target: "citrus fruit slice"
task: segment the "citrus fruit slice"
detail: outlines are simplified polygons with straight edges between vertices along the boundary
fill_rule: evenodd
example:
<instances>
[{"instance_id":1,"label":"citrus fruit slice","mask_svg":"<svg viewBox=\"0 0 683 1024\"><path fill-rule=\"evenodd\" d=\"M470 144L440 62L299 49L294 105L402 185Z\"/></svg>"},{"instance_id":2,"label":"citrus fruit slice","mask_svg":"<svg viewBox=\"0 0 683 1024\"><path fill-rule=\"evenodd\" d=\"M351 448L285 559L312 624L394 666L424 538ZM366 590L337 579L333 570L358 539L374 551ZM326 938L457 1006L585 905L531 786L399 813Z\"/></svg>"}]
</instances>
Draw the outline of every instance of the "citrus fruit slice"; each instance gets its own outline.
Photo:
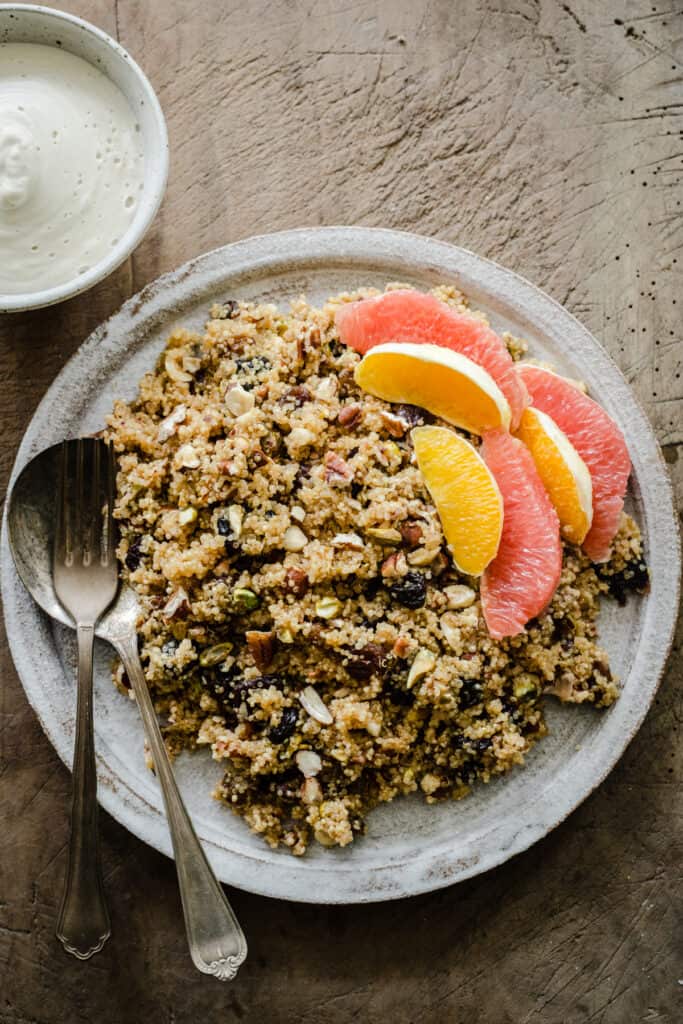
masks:
<instances>
[{"instance_id":1,"label":"citrus fruit slice","mask_svg":"<svg viewBox=\"0 0 683 1024\"><path fill-rule=\"evenodd\" d=\"M593 494L593 521L583 543L584 550L594 562L605 562L609 556L611 543L618 529L631 465L627 447L622 432L605 410L571 383L553 372L539 367L520 364L519 371L531 395L533 406L548 414L568 438L588 468L591 477Z\"/></svg>"},{"instance_id":2,"label":"citrus fruit slice","mask_svg":"<svg viewBox=\"0 0 683 1024\"><path fill-rule=\"evenodd\" d=\"M582 544L592 522L592 486L590 474L585 464L567 437L547 414L532 407L524 410L516 436L525 443L531 454L540 477L559 517L562 535L571 542L578 545Z\"/></svg>"},{"instance_id":3,"label":"citrus fruit slice","mask_svg":"<svg viewBox=\"0 0 683 1024\"><path fill-rule=\"evenodd\" d=\"M474 317L460 313L441 302L432 295L412 290L394 290L372 298L342 305L336 312L336 323L341 341L363 354L375 346L391 342L409 342L415 344L436 344L465 356L485 369L495 381L506 398L510 407L513 428L517 426L523 410L529 403L526 391L516 371L515 365L503 341L491 328Z\"/></svg>"},{"instance_id":4,"label":"citrus fruit slice","mask_svg":"<svg viewBox=\"0 0 683 1024\"><path fill-rule=\"evenodd\" d=\"M390 402L407 403L419 406L447 421L468 431L479 434L485 430L500 427L508 430L510 423L510 408L498 385L482 367L456 352L431 344L389 343L373 347L356 366L354 377L360 387L378 397Z\"/></svg>"},{"instance_id":5,"label":"citrus fruit slice","mask_svg":"<svg viewBox=\"0 0 683 1024\"><path fill-rule=\"evenodd\" d=\"M482 610L490 634L496 639L513 636L521 632L528 621L542 612L551 600L559 581L562 564L562 551L558 516L549 499L530 453L522 442L499 429L486 435L482 445L482 456L492 472L503 498L504 516L499 552L483 574L481 585Z\"/></svg>"},{"instance_id":6,"label":"citrus fruit slice","mask_svg":"<svg viewBox=\"0 0 683 1024\"><path fill-rule=\"evenodd\" d=\"M479 576L496 555L500 543L503 521L503 505L500 491L490 471L477 451L468 441L449 429L437 426L416 427L411 433L418 464L441 521L443 532L457 568L468 575Z\"/></svg>"}]
</instances>

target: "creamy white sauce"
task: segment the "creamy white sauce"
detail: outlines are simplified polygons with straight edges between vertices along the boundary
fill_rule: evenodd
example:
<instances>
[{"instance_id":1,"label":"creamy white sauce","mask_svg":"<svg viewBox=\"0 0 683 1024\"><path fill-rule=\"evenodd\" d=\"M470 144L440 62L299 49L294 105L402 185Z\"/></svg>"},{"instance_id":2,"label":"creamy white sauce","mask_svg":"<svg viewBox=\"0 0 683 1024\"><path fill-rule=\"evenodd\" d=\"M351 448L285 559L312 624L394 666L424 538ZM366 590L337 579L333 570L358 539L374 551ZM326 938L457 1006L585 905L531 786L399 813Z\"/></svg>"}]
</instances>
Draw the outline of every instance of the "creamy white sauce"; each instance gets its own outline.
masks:
<instances>
[{"instance_id":1,"label":"creamy white sauce","mask_svg":"<svg viewBox=\"0 0 683 1024\"><path fill-rule=\"evenodd\" d=\"M143 188L144 160L140 128L123 93L104 74L84 60L55 47L21 43L0 44L0 294L18 294L46 289L71 281L95 265L114 248L134 218Z\"/></svg>"}]
</instances>

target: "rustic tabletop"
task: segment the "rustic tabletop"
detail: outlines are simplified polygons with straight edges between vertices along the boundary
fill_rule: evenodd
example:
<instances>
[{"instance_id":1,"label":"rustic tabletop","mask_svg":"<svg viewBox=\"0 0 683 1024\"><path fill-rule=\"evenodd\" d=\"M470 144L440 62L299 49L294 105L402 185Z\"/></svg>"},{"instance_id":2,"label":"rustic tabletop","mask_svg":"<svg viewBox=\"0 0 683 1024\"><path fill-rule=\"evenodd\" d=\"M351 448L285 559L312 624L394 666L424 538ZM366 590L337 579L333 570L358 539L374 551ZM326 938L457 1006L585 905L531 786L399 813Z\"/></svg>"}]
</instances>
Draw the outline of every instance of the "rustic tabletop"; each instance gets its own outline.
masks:
<instances>
[{"instance_id":1,"label":"rustic tabletop","mask_svg":"<svg viewBox=\"0 0 683 1024\"><path fill-rule=\"evenodd\" d=\"M320 0L77 0L61 6L94 22L120 40L144 66L169 120L172 161L168 191L160 214L141 247L120 270L87 294L55 308L0 319L0 397L3 485L33 410L50 382L91 330L145 283L198 253L252 234L305 225L362 224L408 229L458 243L528 276L576 314L610 350L651 417L683 499L683 350L680 313L683 252L683 3L679 0L568 0L388 0L384 3ZM101 822L106 883L113 917L113 936L103 952L85 964L66 957L53 936L65 860L70 781L23 695L3 636L0 699L0 1018L1 1024L169 1024L196 1020L300 1024L466 1022L470 1024L662 1024L683 1019L683 944L680 931L683 749L678 731L682 716L680 634L658 697L641 731L612 775L584 805L546 839L502 868L448 890L399 903L332 909L271 901L236 891L229 893L250 942L250 957L232 986L199 976L188 958L173 865L104 815Z\"/></svg>"}]
</instances>

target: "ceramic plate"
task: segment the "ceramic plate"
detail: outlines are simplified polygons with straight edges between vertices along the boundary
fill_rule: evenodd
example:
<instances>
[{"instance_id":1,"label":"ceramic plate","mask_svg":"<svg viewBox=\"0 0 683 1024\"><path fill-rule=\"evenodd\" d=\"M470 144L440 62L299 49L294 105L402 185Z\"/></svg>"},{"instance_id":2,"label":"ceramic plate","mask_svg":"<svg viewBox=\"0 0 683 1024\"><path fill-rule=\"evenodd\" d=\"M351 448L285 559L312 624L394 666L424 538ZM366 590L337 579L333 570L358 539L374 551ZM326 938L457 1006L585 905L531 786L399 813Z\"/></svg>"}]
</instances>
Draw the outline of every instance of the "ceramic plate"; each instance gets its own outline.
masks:
<instances>
[{"instance_id":1,"label":"ceramic plate","mask_svg":"<svg viewBox=\"0 0 683 1024\"><path fill-rule=\"evenodd\" d=\"M33 454L63 438L99 430L116 397L133 398L140 375L151 368L173 323L201 327L211 301L231 297L284 303L303 292L313 303L341 290L399 280L427 289L439 282L454 282L489 316L494 327L528 338L532 357L550 360L570 376L581 378L623 429L634 465L629 502L642 528L652 577L651 593L620 608L610 601L603 602L599 635L623 684L622 696L606 714L547 701L550 734L532 750L525 767L487 786L480 785L466 801L428 806L417 798L399 799L370 813L367 835L344 850L314 846L303 859L270 849L239 819L209 796L220 770L207 752L182 755L177 762L178 777L199 835L219 877L226 883L269 896L317 903L347 903L386 900L436 889L492 868L530 846L565 818L609 772L640 725L654 696L669 648L676 613L679 564L678 536L669 480L653 432L618 369L592 335L564 309L520 276L455 246L409 234L358 228L321 228L261 236L203 255L147 287L91 335L53 384L35 414L18 453L15 474ZM134 704L115 691L109 676L111 653L103 644L97 651L95 700L100 804L139 838L171 856L171 848L156 780L144 765L142 730ZM74 644L69 631L52 623L34 605L17 579L3 530L1 559L2 587L10 646L26 692L60 758L70 765L74 728L75 692Z\"/></svg>"}]
</instances>

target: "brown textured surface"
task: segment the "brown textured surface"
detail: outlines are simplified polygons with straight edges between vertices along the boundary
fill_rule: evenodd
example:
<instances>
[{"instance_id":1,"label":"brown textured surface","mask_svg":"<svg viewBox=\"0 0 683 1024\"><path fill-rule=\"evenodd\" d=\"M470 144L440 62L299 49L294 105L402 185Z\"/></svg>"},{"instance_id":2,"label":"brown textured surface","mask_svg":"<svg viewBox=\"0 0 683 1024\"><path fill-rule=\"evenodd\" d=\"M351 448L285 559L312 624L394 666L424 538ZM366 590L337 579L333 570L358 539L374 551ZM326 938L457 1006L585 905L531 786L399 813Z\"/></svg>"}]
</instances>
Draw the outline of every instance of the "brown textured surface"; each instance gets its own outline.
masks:
<instances>
[{"instance_id":1,"label":"brown textured surface","mask_svg":"<svg viewBox=\"0 0 683 1024\"><path fill-rule=\"evenodd\" d=\"M92 292L52 310L0 319L1 472L4 483L24 428L47 385L89 331L137 288L194 254L253 233L310 224L357 223L410 229L458 243L520 271L568 306L610 349L650 414L683 498L683 341L680 327L683 176L683 4L584 0L395 0L382 4L343 3L339 0L149 1L77 0L65 6L117 35L147 70L168 117L172 151L170 187L159 218L132 260ZM683 1018L681 719L680 631L667 676L645 725L608 781L551 837L497 871L437 894L388 905L330 909L276 903L234 891L231 896L250 943L250 958L232 987L196 975L187 955L172 864L103 817L103 851L115 935L101 954L85 965L65 957L52 935L66 851L69 779L28 707L3 642L0 715L0 1024L139 1024L171 1024L200 1019L291 1024L471 1022L475 1024L663 1024Z\"/></svg>"}]
</instances>

